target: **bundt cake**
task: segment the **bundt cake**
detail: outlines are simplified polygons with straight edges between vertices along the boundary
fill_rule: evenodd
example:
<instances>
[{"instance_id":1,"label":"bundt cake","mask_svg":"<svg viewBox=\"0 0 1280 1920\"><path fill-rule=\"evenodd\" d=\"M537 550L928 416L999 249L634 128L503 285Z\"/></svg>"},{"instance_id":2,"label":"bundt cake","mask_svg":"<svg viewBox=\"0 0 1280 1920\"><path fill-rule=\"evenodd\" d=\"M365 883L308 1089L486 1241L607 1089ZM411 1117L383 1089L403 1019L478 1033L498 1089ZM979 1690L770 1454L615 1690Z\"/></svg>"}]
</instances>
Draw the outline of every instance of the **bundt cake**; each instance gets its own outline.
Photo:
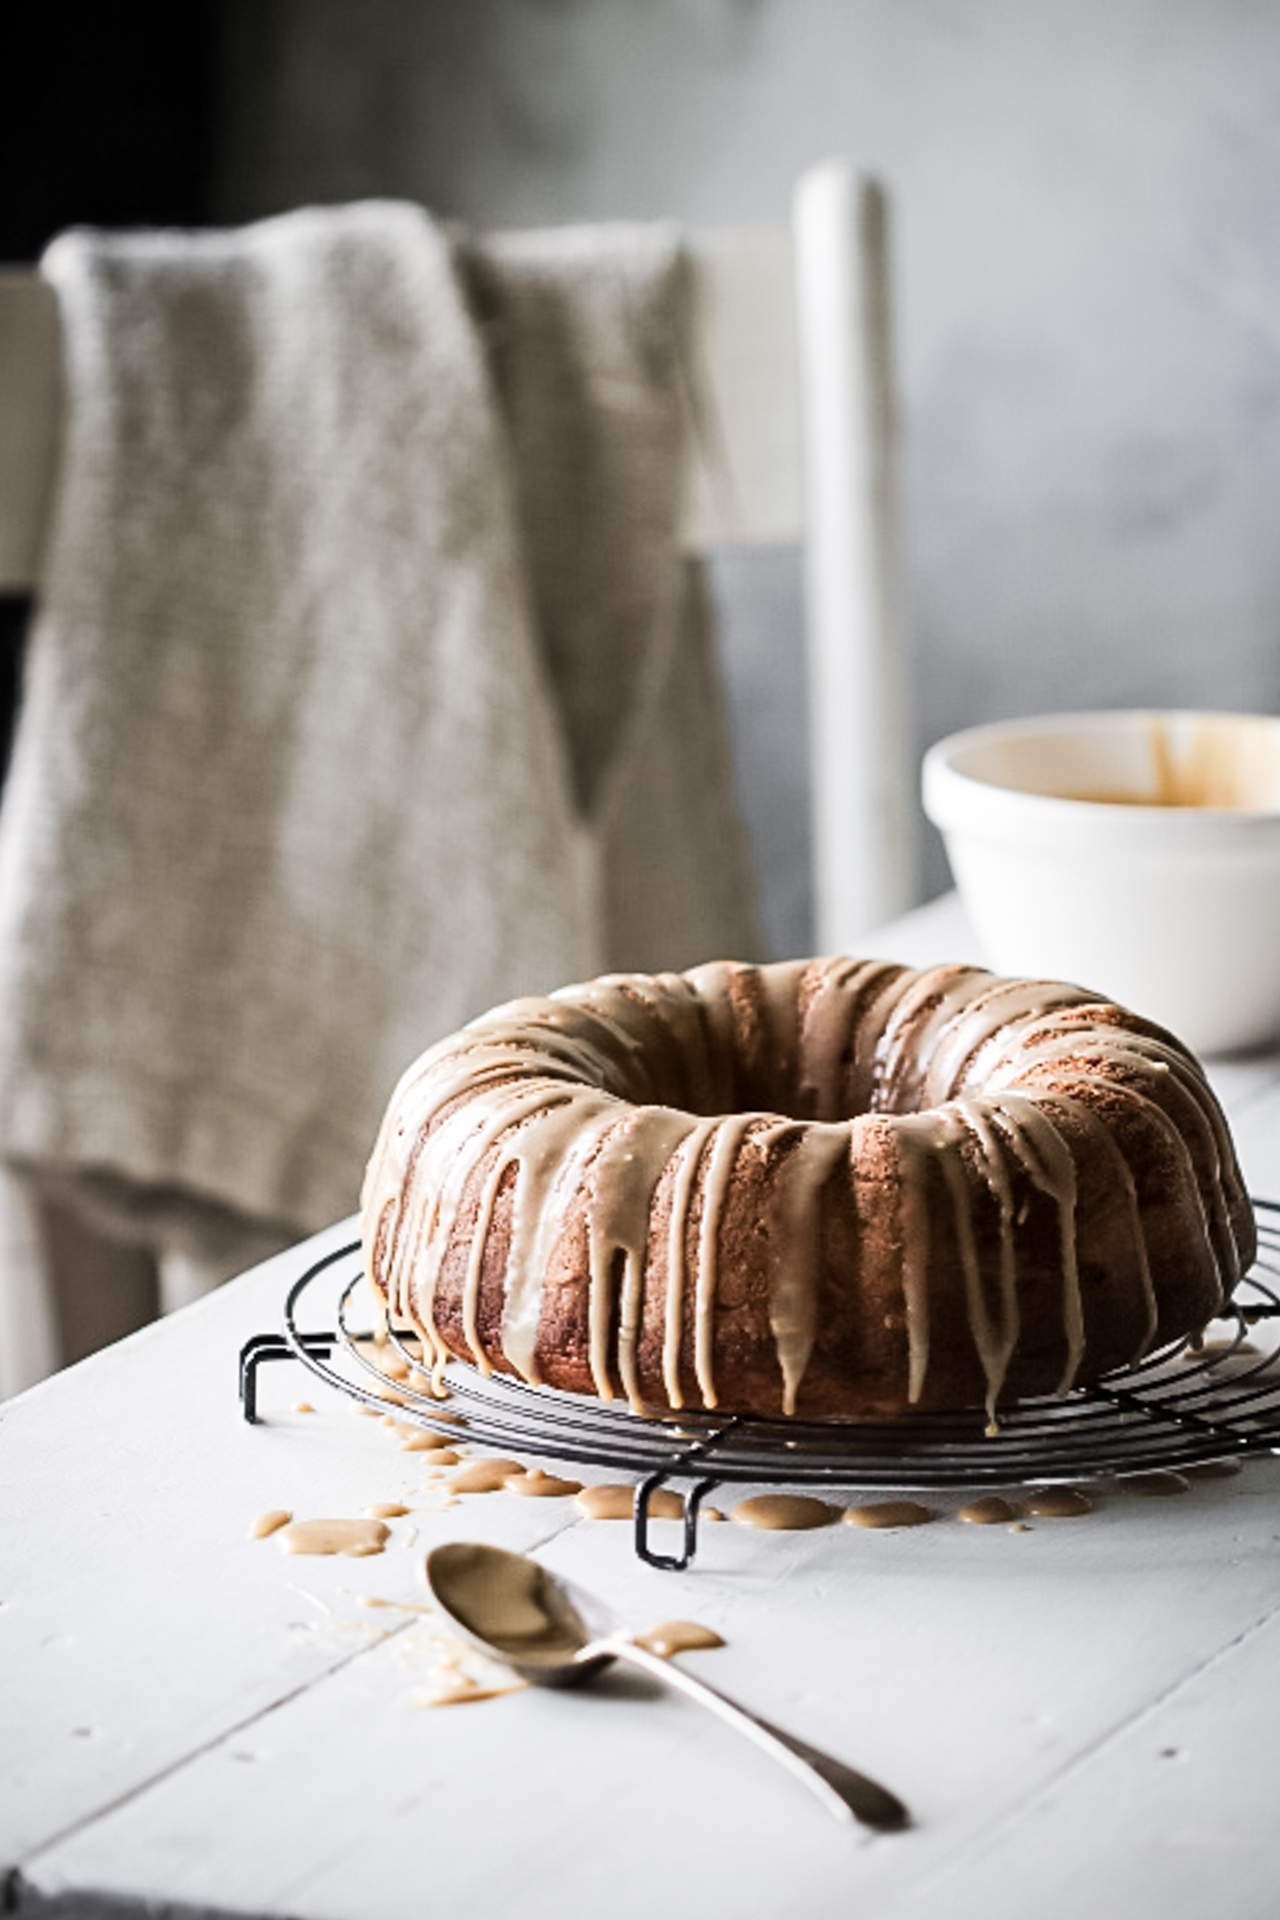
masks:
<instances>
[{"instance_id":1,"label":"bundt cake","mask_svg":"<svg viewBox=\"0 0 1280 1920\"><path fill-rule=\"evenodd\" d=\"M987 1407L1093 1380L1212 1319L1254 1256L1254 1224L1224 1119L1196 1061L1168 1032L1075 986L1005 978L959 964L915 970L884 962L831 958L764 966L717 962L683 974L615 975L497 1008L429 1050L398 1084L367 1173L363 1200L366 1271L394 1315L417 1326L435 1355L655 1411L702 1407L816 1418L896 1415L911 1409Z\"/></svg>"}]
</instances>

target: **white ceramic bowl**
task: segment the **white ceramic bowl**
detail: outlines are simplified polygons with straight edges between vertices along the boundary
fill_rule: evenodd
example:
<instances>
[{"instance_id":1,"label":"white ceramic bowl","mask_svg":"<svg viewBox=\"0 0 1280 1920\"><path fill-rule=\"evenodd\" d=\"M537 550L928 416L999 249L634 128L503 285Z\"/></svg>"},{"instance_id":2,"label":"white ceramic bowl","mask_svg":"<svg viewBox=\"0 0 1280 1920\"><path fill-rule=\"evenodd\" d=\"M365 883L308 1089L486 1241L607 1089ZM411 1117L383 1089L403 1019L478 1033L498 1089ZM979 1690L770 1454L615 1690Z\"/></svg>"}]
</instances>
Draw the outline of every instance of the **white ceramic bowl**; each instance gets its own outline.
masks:
<instances>
[{"instance_id":1,"label":"white ceramic bowl","mask_svg":"<svg viewBox=\"0 0 1280 1920\"><path fill-rule=\"evenodd\" d=\"M1085 985L1164 1024L1199 1052L1216 1053L1252 1047L1280 1036L1280 718L1187 712L1106 712L1027 719L981 727L943 739L926 754L923 776L924 811L942 832L958 888L989 961L999 972L1062 979Z\"/></svg>"}]
</instances>

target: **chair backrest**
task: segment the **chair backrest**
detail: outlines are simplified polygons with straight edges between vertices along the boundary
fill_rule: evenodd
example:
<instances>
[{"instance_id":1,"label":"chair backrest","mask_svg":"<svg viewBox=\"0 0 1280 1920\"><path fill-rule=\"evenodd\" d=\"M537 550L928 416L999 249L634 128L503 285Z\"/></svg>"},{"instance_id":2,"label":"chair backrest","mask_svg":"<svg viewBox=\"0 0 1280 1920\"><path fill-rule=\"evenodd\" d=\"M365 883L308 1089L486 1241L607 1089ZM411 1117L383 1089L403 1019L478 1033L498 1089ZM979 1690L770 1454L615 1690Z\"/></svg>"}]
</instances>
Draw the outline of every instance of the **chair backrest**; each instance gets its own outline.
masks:
<instances>
[{"instance_id":1,"label":"chair backrest","mask_svg":"<svg viewBox=\"0 0 1280 1920\"><path fill-rule=\"evenodd\" d=\"M803 547L809 680L815 924L820 951L854 951L862 934L912 905L915 897L915 779L897 602L897 440L888 282L889 208L882 186L835 160L808 171L797 184L791 228L709 230L690 239L696 303L696 452L684 535L691 552L729 544L799 543ZM61 405L57 306L52 292L31 269L0 268L0 592L35 590L56 459Z\"/></svg>"}]
</instances>

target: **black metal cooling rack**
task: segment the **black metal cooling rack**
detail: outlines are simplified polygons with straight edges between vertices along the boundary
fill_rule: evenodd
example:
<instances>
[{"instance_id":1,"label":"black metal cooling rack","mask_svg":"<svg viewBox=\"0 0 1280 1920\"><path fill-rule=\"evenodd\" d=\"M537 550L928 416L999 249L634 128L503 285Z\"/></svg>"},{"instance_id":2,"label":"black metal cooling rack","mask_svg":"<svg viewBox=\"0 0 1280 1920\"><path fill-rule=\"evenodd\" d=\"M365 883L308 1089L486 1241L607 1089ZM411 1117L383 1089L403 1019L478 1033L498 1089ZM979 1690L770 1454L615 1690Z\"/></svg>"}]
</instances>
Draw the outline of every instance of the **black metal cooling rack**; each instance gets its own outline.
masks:
<instances>
[{"instance_id":1,"label":"black metal cooling rack","mask_svg":"<svg viewBox=\"0 0 1280 1920\"><path fill-rule=\"evenodd\" d=\"M289 1288L279 1331L255 1336L240 1352L240 1393L245 1419L257 1420L257 1373L263 1360L295 1358L328 1384L383 1412L393 1389L396 1418L474 1445L636 1474L635 1551L657 1568L684 1569L696 1553L699 1508L713 1488L727 1482L819 1489L888 1489L921 1492L1060 1482L1183 1467L1280 1450L1280 1352L1254 1350L1250 1329L1280 1317L1280 1203L1256 1200L1259 1258L1205 1347L1177 1342L1090 1387L1023 1401L1000 1416L997 1432L989 1433L983 1413L919 1413L889 1421L805 1422L693 1411L659 1418L450 1362L441 1400L419 1364L413 1334L391 1330L387 1338L405 1373L392 1383L369 1354L369 1332L352 1326L363 1281L359 1245L346 1246L316 1262ZM653 1492L670 1480L686 1481L682 1551L660 1554L649 1539Z\"/></svg>"}]
</instances>

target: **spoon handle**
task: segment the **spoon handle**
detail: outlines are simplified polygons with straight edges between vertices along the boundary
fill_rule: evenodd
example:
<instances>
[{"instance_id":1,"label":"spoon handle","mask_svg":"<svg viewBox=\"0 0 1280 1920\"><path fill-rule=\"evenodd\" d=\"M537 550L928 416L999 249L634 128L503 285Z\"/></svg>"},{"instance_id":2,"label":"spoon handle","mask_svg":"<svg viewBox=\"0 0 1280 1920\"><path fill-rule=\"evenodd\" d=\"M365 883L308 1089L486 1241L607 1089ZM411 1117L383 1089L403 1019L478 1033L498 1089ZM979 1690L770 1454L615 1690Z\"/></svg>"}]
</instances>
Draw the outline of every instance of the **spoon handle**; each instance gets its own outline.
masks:
<instances>
[{"instance_id":1,"label":"spoon handle","mask_svg":"<svg viewBox=\"0 0 1280 1920\"><path fill-rule=\"evenodd\" d=\"M676 1664L649 1651L625 1635L609 1636L590 1644L576 1657L584 1661L607 1654L633 1665L711 1711L783 1765L819 1798L830 1813L846 1824L853 1817L872 1827L884 1829L909 1825L909 1812L896 1796L866 1776L750 1712Z\"/></svg>"}]
</instances>

